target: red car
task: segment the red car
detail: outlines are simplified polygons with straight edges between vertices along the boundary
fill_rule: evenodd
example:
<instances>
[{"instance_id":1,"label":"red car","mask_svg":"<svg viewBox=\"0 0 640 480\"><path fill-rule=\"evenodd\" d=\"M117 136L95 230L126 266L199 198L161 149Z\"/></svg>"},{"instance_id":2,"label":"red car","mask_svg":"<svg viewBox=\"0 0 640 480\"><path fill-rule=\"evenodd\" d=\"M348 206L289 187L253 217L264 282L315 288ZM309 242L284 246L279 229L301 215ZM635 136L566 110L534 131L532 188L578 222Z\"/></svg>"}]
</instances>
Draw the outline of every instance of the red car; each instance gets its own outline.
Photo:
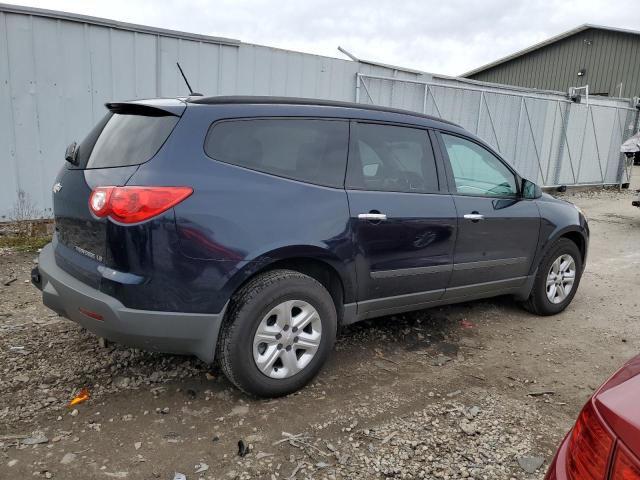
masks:
<instances>
[{"instance_id":1,"label":"red car","mask_svg":"<svg viewBox=\"0 0 640 480\"><path fill-rule=\"evenodd\" d=\"M573 429L568 433L558 450L545 478L551 480L640 480L640 355L631 360L598 389L583 408Z\"/></svg>"}]
</instances>

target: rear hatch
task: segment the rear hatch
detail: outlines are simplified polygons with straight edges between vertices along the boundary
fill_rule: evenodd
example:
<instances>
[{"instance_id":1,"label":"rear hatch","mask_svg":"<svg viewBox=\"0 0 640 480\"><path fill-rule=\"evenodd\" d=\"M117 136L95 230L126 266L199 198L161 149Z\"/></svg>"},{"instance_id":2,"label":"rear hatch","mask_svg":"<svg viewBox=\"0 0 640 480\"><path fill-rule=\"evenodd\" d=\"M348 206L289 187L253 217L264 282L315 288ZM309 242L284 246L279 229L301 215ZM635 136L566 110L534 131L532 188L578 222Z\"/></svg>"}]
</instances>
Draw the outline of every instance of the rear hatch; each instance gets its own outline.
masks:
<instances>
[{"instance_id":1,"label":"rear hatch","mask_svg":"<svg viewBox=\"0 0 640 480\"><path fill-rule=\"evenodd\" d=\"M124 186L141 164L148 161L155 156L172 132L185 108L185 104L178 100L153 100L145 101L106 104L108 112L79 145L68 150L68 160L59 173L53 188L53 201L57 240L56 259L58 266L80 280L98 289L101 276L97 268L108 262L107 250L109 230L109 219L94 217L89 208L89 200L92 190L99 186Z\"/></svg>"}]
</instances>

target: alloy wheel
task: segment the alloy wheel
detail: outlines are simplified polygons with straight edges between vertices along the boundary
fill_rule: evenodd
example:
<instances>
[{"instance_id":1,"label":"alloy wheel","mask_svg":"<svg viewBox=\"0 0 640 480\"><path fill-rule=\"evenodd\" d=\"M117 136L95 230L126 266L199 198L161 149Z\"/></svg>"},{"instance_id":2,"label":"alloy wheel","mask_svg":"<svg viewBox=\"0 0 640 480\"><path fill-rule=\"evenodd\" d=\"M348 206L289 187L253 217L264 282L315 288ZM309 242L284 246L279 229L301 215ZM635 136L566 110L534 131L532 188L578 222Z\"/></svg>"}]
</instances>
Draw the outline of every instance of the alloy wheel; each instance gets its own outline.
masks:
<instances>
[{"instance_id":1,"label":"alloy wheel","mask_svg":"<svg viewBox=\"0 0 640 480\"><path fill-rule=\"evenodd\" d=\"M279 304L270 310L263 318L257 328L253 343L253 357L256 365L263 374L271 378L280 379L291 377L302 370L311 362L318 350L322 335L322 325L320 317L315 308L306 301L298 300L289 300Z\"/></svg>"},{"instance_id":2,"label":"alloy wheel","mask_svg":"<svg viewBox=\"0 0 640 480\"><path fill-rule=\"evenodd\" d=\"M563 302L571 292L575 279L576 271L575 262L572 256L568 254L563 254L553 262L547 275L546 288L547 297L551 303L557 304Z\"/></svg>"}]
</instances>

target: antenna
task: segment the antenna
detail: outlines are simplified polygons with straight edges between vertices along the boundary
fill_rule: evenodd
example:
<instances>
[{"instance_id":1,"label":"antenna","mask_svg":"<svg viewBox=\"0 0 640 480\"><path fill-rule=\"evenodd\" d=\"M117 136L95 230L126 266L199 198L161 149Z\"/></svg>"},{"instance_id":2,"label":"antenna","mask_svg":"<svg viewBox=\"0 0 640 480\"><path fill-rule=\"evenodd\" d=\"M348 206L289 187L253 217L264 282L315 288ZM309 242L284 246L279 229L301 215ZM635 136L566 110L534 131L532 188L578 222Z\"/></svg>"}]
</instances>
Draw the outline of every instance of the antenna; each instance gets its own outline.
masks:
<instances>
[{"instance_id":1,"label":"antenna","mask_svg":"<svg viewBox=\"0 0 640 480\"><path fill-rule=\"evenodd\" d=\"M183 71L178 61L176 64L187 86L190 93L190 96L202 96L202 94L200 93L194 92L189 83L186 76Z\"/></svg>"}]
</instances>

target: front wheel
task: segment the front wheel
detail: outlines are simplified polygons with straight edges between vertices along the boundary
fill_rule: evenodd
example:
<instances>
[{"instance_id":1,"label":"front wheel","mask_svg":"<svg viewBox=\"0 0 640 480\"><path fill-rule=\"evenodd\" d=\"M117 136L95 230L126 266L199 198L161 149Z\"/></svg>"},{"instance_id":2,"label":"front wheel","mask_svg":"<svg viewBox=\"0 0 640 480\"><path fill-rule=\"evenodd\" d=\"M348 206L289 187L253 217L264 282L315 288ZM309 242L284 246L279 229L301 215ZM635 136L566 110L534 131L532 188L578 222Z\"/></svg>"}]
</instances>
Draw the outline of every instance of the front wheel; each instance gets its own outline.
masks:
<instances>
[{"instance_id":1,"label":"front wheel","mask_svg":"<svg viewBox=\"0 0 640 480\"><path fill-rule=\"evenodd\" d=\"M219 363L228 379L243 391L261 397L275 397L292 393L306 385L320 370L335 342L337 323L336 309L330 293L316 280L299 272L288 270L275 270L260 275L248 282L234 297L223 325L218 347Z\"/></svg>"},{"instance_id":2,"label":"front wheel","mask_svg":"<svg viewBox=\"0 0 640 480\"><path fill-rule=\"evenodd\" d=\"M536 314L545 316L557 314L564 310L571 302L578 288L582 272L582 260L580 252L575 243L568 239L562 238L555 243L540 263L530 296L524 303L524 307L529 311Z\"/></svg>"}]
</instances>

